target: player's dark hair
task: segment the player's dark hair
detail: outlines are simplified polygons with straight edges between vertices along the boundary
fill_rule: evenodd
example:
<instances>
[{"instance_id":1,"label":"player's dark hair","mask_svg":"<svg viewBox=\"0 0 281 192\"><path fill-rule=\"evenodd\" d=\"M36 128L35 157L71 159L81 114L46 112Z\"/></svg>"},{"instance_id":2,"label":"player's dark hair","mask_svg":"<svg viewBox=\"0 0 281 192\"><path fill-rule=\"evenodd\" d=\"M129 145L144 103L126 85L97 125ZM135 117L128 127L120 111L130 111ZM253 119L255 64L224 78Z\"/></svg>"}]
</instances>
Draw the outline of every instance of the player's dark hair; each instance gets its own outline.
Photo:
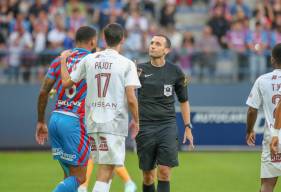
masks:
<instances>
[{"instance_id":1,"label":"player's dark hair","mask_svg":"<svg viewBox=\"0 0 281 192\"><path fill-rule=\"evenodd\" d=\"M110 24L106 25L103 31L104 33L105 40L108 46L112 47L116 46L120 43L124 36L124 31L123 27L119 24L115 23Z\"/></svg>"},{"instance_id":2,"label":"player's dark hair","mask_svg":"<svg viewBox=\"0 0 281 192\"><path fill-rule=\"evenodd\" d=\"M75 42L80 42L85 43L93 39L96 35L96 30L94 28L87 26L83 26L79 28L76 33L75 38Z\"/></svg>"},{"instance_id":3,"label":"player's dark hair","mask_svg":"<svg viewBox=\"0 0 281 192\"><path fill-rule=\"evenodd\" d=\"M272 56L275 61L277 65L281 65L281 43L277 44L276 44L272 50Z\"/></svg>"},{"instance_id":4,"label":"player's dark hair","mask_svg":"<svg viewBox=\"0 0 281 192\"><path fill-rule=\"evenodd\" d=\"M163 37L165 39L166 43L166 48L171 48L171 42L169 38L165 35L161 34L158 34L154 36Z\"/></svg>"}]
</instances>

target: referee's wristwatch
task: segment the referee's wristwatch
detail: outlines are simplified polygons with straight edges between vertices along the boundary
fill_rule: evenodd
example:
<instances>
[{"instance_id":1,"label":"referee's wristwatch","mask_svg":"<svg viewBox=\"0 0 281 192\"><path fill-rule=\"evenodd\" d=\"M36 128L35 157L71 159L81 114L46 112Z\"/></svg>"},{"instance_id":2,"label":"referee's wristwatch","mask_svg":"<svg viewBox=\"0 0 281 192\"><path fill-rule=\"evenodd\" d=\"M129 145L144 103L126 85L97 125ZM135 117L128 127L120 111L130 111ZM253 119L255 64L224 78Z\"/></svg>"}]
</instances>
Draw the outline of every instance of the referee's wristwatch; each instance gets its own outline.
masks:
<instances>
[{"instance_id":1,"label":"referee's wristwatch","mask_svg":"<svg viewBox=\"0 0 281 192\"><path fill-rule=\"evenodd\" d=\"M192 124L191 123L185 124L184 128L185 127L186 128L187 127L191 129L193 128Z\"/></svg>"}]
</instances>

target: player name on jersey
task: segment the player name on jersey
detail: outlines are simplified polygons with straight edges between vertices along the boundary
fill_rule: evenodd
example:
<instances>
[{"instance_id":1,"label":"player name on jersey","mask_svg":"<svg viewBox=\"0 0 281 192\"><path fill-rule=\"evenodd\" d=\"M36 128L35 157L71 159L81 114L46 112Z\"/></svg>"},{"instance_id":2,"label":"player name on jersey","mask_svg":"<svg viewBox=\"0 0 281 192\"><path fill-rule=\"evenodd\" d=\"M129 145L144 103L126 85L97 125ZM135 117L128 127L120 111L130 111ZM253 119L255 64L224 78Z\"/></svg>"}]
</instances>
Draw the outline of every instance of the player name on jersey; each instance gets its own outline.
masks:
<instances>
[{"instance_id":1,"label":"player name on jersey","mask_svg":"<svg viewBox=\"0 0 281 192\"><path fill-rule=\"evenodd\" d=\"M63 100L59 100L57 102L59 107L60 106L68 106L66 107L75 106L80 107L81 106L81 102L79 101L70 101L70 102Z\"/></svg>"},{"instance_id":2,"label":"player name on jersey","mask_svg":"<svg viewBox=\"0 0 281 192\"><path fill-rule=\"evenodd\" d=\"M113 103L101 101L97 101L99 102L93 102L92 105L93 107L102 108L111 109L116 110L117 108L117 103Z\"/></svg>"},{"instance_id":3,"label":"player name on jersey","mask_svg":"<svg viewBox=\"0 0 281 192\"><path fill-rule=\"evenodd\" d=\"M110 70L112 65L112 63L106 62L96 62L95 65L95 69L103 69Z\"/></svg>"}]
</instances>

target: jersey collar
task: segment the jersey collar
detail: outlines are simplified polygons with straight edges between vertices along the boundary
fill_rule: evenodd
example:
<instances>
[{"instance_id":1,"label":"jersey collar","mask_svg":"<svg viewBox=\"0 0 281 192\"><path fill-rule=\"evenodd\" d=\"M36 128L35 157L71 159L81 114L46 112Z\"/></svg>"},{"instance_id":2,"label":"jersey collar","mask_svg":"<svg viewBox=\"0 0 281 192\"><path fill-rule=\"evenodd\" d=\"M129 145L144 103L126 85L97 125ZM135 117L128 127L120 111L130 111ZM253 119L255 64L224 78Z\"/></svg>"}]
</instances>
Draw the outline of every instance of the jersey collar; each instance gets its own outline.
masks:
<instances>
[{"instance_id":1,"label":"jersey collar","mask_svg":"<svg viewBox=\"0 0 281 192\"><path fill-rule=\"evenodd\" d=\"M110 52L119 53L115 50L110 48L106 48L108 49L105 49L105 51Z\"/></svg>"},{"instance_id":2,"label":"jersey collar","mask_svg":"<svg viewBox=\"0 0 281 192\"><path fill-rule=\"evenodd\" d=\"M92 53L86 49L82 48L74 48L73 51L85 52L89 54Z\"/></svg>"}]
</instances>

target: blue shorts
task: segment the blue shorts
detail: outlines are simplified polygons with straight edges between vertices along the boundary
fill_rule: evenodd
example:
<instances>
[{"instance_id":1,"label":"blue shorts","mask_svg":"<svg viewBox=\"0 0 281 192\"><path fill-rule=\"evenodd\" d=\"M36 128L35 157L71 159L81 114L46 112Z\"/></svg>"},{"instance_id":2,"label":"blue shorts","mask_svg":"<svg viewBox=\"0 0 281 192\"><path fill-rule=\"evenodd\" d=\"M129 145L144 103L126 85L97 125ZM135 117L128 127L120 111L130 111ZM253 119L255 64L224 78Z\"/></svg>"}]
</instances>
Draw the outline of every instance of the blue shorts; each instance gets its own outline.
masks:
<instances>
[{"instance_id":1,"label":"blue shorts","mask_svg":"<svg viewBox=\"0 0 281 192\"><path fill-rule=\"evenodd\" d=\"M49 139L51 144L53 157L57 160L60 160L61 162L76 166L79 165L86 166L89 158L90 153L90 149L89 138L85 128L84 119L80 119L76 117L71 116L55 112L53 112L50 119L49 124Z\"/></svg>"}]
</instances>

